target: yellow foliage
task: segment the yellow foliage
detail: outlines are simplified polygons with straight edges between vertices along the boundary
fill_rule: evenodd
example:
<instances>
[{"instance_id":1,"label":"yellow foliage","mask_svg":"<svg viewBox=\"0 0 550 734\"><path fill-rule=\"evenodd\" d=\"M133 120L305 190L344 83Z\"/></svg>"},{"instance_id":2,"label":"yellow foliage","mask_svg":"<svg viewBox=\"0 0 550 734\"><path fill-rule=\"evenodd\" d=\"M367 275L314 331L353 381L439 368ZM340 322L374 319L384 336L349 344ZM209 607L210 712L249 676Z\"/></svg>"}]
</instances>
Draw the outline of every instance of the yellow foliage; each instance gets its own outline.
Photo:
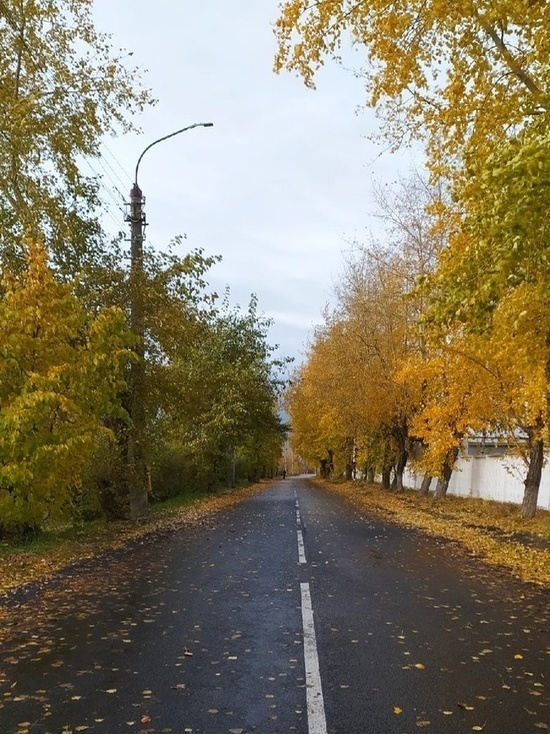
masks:
<instances>
[{"instance_id":1,"label":"yellow foliage","mask_svg":"<svg viewBox=\"0 0 550 734\"><path fill-rule=\"evenodd\" d=\"M123 313L117 309L104 309L95 316L88 314L74 295L70 284L57 282L48 266L45 248L31 243L27 248L27 269L18 275L6 271L3 276L0 306L0 531L39 526L47 517L61 513L71 504L73 491L80 486L82 473L98 441L108 439L110 434L102 425L102 418L120 413L117 397L124 386L123 368L130 356L128 334Z\"/></svg>"},{"instance_id":2,"label":"yellow foliage","mask_svg":"<svg viewBox=\"0 0 550 734\"><path fill-rule=\"evenodd\" d=\"M405 135L428 139L435 165L440 152L454 156L467 144L479 154L506 138L513 126L519 126L535 112L550 110L548 83L550 8L549 3L506 0L476 3L466 0L449 3L442 0L412 0L406 3L388 3L384 0L357 3L352 0L326 0L320 3L310 3L306 0L286 0L275 28L279 44L275 68L296 71L312 87L315 73L325 57L338 59L344 38L365 50L366 64L364 75L369 104L377 108L388 123L397 142Z\"/></svg>"}]
</instances>

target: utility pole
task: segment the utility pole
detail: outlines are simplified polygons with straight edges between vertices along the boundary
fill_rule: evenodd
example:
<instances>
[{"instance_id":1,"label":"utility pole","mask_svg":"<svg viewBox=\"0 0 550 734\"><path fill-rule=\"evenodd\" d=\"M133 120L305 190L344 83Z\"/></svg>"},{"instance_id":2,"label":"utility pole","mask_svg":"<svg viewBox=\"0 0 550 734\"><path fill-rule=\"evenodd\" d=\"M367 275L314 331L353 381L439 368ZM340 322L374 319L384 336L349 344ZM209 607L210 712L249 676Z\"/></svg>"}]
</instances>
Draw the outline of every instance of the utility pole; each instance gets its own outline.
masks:
<instances>
[{"instance_id":1,"label":"utility pole","mask_svg":"<svg viewBox=\"0 0 550 734\"><path fill-rule=\"evenodd\" d=\"M135 356L131 364L128 383L129 391L129 409L131 424L129 433L127 463L128 467L128 484L130 496L130 512L132 517L136 517L143 513L147 506L147 466L144 448L146 418L145 403L146 392L145 353L144 284L143 247L145 220L144 206L145 200L136 180L130 193L130 207L128 219L130 223L131 233L130 305L130 325L136 340L133 349Z\"/></svg>"},{"instance_id":2,"label":"utility pole","mask_svg":"<svg viewBox=\"0 0 550 734\"><path fill-rule=\"evenodd\" d=\"M143 157L148 150L159 143L195 127L212 127L214 123L195 123L156 140L145 148L139 157L136 166L133 186L130 195L129 213L126 220L130 223L131 235L130 301L130 325L135 338L134 350L135 357L131 364L128 381L129 395L128 408L131 420L128 438L128 484L130 495L130 513L135 518L146 511L148 500L148 471L146 445L146 416L147 388L145 352L145 330L146 325L144 296L146 283L143 259L143 244L146 221L144 210L145 198L138 184L138 176L139 166Z\"/></svg>"}]
</instances>

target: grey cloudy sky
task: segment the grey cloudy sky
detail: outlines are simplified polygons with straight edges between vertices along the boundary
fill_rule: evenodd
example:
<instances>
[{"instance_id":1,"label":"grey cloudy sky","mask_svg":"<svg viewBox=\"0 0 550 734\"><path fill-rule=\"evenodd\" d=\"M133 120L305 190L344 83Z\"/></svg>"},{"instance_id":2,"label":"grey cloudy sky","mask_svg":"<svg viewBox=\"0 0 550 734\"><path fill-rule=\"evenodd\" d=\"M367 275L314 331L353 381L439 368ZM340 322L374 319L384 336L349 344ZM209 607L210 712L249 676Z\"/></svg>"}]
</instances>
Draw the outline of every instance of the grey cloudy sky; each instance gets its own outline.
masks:
<instances>
[{"instance_id":1,"label":"grey cloudy sky","mask_svg":"<svg viewBox=\"0 0 550 734\"><path fill-rule=\"evenodd\" d=\"M411 154L392 155L365 137L378 127L372 112L354 113L364 96L360 79L330 63L319 76L316 91L307 90L300 79L287 73L276 75L272 70L276 46L271 25L278 15L277 0L155 0L94 0L97 28L113 35L112 45L134 52L129 62L149 71L143 78L160 102L136 120L144 133L107 141L107 162L118 174L116 178L106 168L105 186L118 188L110 198L106 226L117 232L122 215L115 202L129 193L136 161L145 146L159 137L196 122L214 122L214 128L191 130L148 151L140 166L139 183L146 197L147 245L161 249L177 234L186 234L186 248L202 247L207 254L221 254L224 260L210 271L208 281L220 293L229 285L232 302L246 307L251 293L258 295L260 312L274 320L269 342L280 344L280 353L300 360L304 346L330 297L342 263L342 252L350 239L366 240L373 223L372 180L391 181L411 166Z\"/></svg>"}]
</instances>

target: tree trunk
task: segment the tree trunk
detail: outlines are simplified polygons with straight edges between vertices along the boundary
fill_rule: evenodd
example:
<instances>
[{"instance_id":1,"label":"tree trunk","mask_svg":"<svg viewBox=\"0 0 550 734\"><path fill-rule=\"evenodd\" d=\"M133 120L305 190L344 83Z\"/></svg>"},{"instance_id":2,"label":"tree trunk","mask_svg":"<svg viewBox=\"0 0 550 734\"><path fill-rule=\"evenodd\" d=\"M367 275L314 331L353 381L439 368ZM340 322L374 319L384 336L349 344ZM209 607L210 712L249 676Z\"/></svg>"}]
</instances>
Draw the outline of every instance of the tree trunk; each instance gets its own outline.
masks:
<instances>
[{"instance_id":1,"label":"tree trunk","mask_svg":"<svg viewBox=\"0 0 550 734\"><path fill-rule=\"evenodd\" d=\"M355 440L353 436L351 436L346 439L345 444L346 460L345 473L345 477L346 481L350 481L355 479Z\"/></svg>"},{"instance_id":2,"label":"tree trunk","mask_svg":"<svg viewBox=\"0 0 550 734\"><path fill-rule=\"evenodd\" d=\"M408 457L408 451L404 448L400 451L400 455L395 469L396 491L403 491L404 488L403 483L403 474L407 463Z\"/></svg>"},{"instance_id":3,"label":"tree trunk","mask_svg":"<svg viewBox=\"0 0 550 734\"><path fill-rule=\"evenodd\" d=\"M371 465L370 465L365 468L366 477L366 481L369 483L374 483L375 479L375 467Z\"/></svg>"},{"instance_id":4,"label":"tree trunk","mask_svg":"<svg viewBox=\"0 0 550 734\"><path fill-rule=\"evenodd\" d=\"M382 468L382 488L389 490L391 487L390 481L391 473L391 466L386 466Z\"/></svg>"},{"instance_id":5,"label":"tree trunk","mask_svg":"<svg viewBox=\"0 0 550 734\"><path fill-rule=\"evenodd\" d=\"M459 453L459 448L457 447L448 451L445 459L442 465L441 472L437 482L434 497L436 499L444 498L446 496L454 465Z\"/></svg>"},{"instance_id":6,"label":"tree trunk","mask_svg":"<svg viewBox=\"0 0 550 734\"><path fill-rule=\"evenodd\" d=\"M430 488L433 477L429 474L425 474L423 478L419 492L420 496L428 496Z\"/></svg>"},{"instance_id":7,"label":"tree trunk","mask_svg":"<svg viewBox=\"0 0 550 734\"><path fill-rule=\"evenodd\" d=\"M529 453L529 468L524 483L525 488L522 505L522 516L526 518L531 518L535 516L544 460L544 444L541 438L536 440L530 440Z\"/></svg>"},{"instance_id":8,"label":"tree trunk","mask_svg":"<svg viewBox=\"0 0 550 734\"><path fill-rule=\"evenodd\" d=\"M328 450L328 474L327 478L332 478L334 473L334 453L332 450Z\"/></svg>"}]
</instances>

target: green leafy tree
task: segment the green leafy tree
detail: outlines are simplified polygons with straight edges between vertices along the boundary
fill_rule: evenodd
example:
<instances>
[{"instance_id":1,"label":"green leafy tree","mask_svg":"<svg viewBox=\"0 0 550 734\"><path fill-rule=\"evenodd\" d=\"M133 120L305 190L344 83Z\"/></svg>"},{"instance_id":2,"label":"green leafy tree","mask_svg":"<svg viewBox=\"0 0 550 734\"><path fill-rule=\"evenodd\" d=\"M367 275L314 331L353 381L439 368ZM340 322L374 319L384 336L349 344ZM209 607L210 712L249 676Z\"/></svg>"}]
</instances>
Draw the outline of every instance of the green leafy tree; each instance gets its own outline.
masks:
<instances>
[{"instance_id":1,"label":"green leafy tree","mask_svg":"<svg viewBox=\"0 0 550 734\"><path fill-rule=\"evenodd\" d=\"M93 314L85 310L72 291L72 284L58 282L47 263L45 247L32 244L26 246L26 268L19 274L4 270L2 283L3 295L0 306L0 532L17 532L38 528L49 518L70 515L91 458L102 442L111 442L113 435L104 424L107 417L121 416L119 396L124 387L124 366L130 357L130 338L123 313L117 308L104 308Z\"/></svg>"},{"instance_id":2,"label":"green leafy tree","mask_svg":"<svg viewBox=\"0 0 550 734\"><path fill-rule=\"evenodd\" d=\"M280 381L278 371L283 365L272 356L274 350L267 344L267 329L270 323L258 315L256 300L252 300L246 313L231 308L226 298L220 310L203 312L186 344L164 369L165 390L171 401L158 414L157 430L171 446L185 456L198 481L212 487L233 483L238 479L252 479L273 466L280 455L284 436L284 429L277 410Z\"/></svg>"}]
</instances>

